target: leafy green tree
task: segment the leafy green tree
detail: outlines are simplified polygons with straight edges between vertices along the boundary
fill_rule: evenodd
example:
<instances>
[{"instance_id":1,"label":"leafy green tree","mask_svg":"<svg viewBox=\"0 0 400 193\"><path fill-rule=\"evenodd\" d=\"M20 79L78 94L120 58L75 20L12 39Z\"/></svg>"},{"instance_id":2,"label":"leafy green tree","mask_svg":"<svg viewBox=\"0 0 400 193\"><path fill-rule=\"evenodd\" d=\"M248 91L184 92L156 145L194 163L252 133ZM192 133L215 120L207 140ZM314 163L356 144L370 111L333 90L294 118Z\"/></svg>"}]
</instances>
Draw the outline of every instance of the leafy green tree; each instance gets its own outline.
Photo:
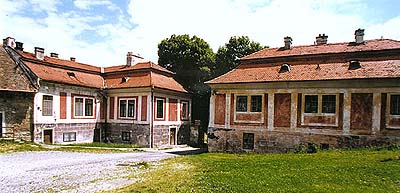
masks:
<instances>
[{"instance_id":1,"label":"leafy green tree","mask_svg":"<svg viewBox=\"0 0 400 193\"><path fill-rule=\"evenodd\" d=\"M251 54L267 47L268 46L261 46L261 44L257 42L251 41L248 36L242 36L238 37L234 36L229 39L231 40L223 46L219 48L216 54L216 64L215 69L213 74L215 78L216 77L225 73L235 68L239 65L239 59L247 55Z\"/></svg>"},{"instance_id":2,"label":"leafy green tree","mask_svg":"<svg viewBox=\"0 0 400 193\"><path fill-rule=\"evenodd\" d=\"M191 92L196 93L202 92L208 90L206 86L202 83L206 80L210 78L212 69L215 62L215 55L209 44L202 39L195 36L190 37L190 36L186 34L184 35L173 35L169 38L162 40L158 47L158 54L159 58L158 63L169 70L176 73L175 79Z\"/></svg>"}]
</instances>

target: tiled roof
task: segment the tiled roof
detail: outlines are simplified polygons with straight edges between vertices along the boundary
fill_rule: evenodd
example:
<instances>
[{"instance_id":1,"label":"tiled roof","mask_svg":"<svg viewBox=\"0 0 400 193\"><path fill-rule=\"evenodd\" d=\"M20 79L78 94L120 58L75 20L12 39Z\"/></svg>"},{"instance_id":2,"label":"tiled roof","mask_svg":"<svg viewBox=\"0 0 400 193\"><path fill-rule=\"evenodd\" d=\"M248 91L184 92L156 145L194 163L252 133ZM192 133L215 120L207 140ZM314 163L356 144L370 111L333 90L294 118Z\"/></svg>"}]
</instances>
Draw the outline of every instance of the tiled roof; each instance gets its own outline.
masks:
<instances>
[{"instance_id":1,"label":"tiled roof","mask_svg":"<svg viewBox=\"0 0 400 193\"><path fill-rule=\"evenodd\" d=\"M106 88L112 89L113 88L131 88L144 87L148 87L155 86L153 87L159 88L176 91L186 93L188 92L177 82L171 77L163 75L158 73L147 71L148 72L143 72L131 74L125 74L125 76L106 77L105 81L106 85ZM122 80L125 79L125 81Z\"/></svg>"},{"instance_id":2,"label":"tiled roof","mask_svg":"<svg viewBox=\"0 0 400 193\"><path fill-rule=\"evenodd\" d=\"M259 59L263 58L284 57L292 56L309 55L323 54L342 53L346 53L362 51L371 51L393 49L400 49L400 41L393 40L387 39L377 39L373 40L367 40L362 44L355 44L354 42L336 43L327 44L319 45L294 46L290 49L285 50L281 48L267 48L244 57L240 60Z\"/></svg>"},{"instance_id":3,"label":"tiled roof","mask_svg":"<svg viewBox=\"0 0 400 193\"><path fill-rule=\"evenodd\" d=\"M17 91L29 92L33 92L34 90L33 86L29 80L19 67L18 69L16 62L14 62L4 48L2 44L0 50L0 90Z\"/></svg>"},{"instance_id":4,"label":"tiled roof","mask_svg":"<svg viewBox=\"0 0 400 193\"><path fill-rule=\"evenodd\" d=\"M55 67L32 62L25 61L24 63L41 79L52 82L62 83L67 84L83 86L88 87L99 88L103 88L103 80L100 74L95 74L69 70L62 68ZM75 76L69 76L73 74Z\"/></svg>"},{"instance_id":5,"label":"tiled roof","mask_svg":"<svg viewBox=\"0 0 400 193\"><path fill-rule=\"evenodd\" d=\"M150 62L140 62L142 63L138 63L129 67L125 66L127 65L123 65L107 67L104 70L105 73L114 72L121 72L133 70L146 69L150 69L150 68L154 69L171 74L173 74L174 73L162 67L157 64Z\"/></svg>"},{"instance_id":6,"label":"tiled roof","mask_svg":"<svg viewBox=\"0 0 400 193\"><path fill-rule=\"evenodd\" d=\"M240 83L263 82L286 81L295 81L318 80L328 80L351 79L389 78L400 78L400 60L387 60L385 61L370 61L360 62L361 68L353 70L348 70L349 62L341 63L320 63L318 69L318 64L306 64L290 65L290 72L279 73L281 65L263 64L241 65L235 69L206 83L210 84L227 83Z\"/></svg>"}]
</instances>

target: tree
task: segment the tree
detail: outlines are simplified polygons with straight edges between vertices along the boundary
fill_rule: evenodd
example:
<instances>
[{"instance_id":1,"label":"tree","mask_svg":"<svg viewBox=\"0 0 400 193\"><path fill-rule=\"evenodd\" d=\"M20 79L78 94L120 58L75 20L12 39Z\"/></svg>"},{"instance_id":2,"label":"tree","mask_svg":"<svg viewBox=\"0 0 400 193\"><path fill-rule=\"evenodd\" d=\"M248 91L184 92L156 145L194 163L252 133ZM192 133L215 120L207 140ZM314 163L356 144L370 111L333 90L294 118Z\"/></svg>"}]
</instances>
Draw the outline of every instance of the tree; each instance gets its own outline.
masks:
<instances>
[{"instance_id":1,"label":"tree","mask_svg":"<svg viewBox=\"0 0 400 193\"><path fill-rule=\"evenodd\" d=\"M158 64L176 73L174 78L188 90L192 92L197 93L207 90L203 82L211 77L211 69L213 68L215 60L215 55L209 44L202 39L195 36L190 37L190 36L186 34L184 35L173 35L169 38L162 40L158 47L158 55L159 57Z\"/></svg>"},{"instance_id":2,"label":"tree","mask_svg":"<svg viewBox=\"0 0 400 193\"><path fill-rule=\"evenodd\" d=\"M251 41L248 36L244 36L238 37L234 36L230 38L228 43L218 49L216 56L216 64L213 76L216 77L225 73L237 67L240 63L239 59L245 56L258 51L267 47L268 46L261 46L261 44L257 42Z\"/></svg>"}]
</instances>

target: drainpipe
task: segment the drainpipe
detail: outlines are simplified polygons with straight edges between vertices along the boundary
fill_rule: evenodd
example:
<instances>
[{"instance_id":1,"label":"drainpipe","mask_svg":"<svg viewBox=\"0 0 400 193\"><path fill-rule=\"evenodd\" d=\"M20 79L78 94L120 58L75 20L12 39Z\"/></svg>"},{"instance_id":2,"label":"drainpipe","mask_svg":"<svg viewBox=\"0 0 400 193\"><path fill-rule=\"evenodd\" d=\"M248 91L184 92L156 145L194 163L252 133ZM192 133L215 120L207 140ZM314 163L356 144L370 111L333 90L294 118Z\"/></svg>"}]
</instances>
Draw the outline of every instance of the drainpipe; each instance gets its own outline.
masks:
<instances>
[{"instance_id":1,"label":"drainpipe","mask_svg":"<svg viewBox=\"0 0 400 193\"><path fill-rule=\"evenodd\" d=\"M150 108L150 148L153 148L153 139L154 141L153 134L153 124L154 108L154 103L153 105L154 101L153 99L154 95L153 97L154 93L153 95L154 86L151 86L151 96L150 105L151 103Z\"/></svg>"}]
</instances>

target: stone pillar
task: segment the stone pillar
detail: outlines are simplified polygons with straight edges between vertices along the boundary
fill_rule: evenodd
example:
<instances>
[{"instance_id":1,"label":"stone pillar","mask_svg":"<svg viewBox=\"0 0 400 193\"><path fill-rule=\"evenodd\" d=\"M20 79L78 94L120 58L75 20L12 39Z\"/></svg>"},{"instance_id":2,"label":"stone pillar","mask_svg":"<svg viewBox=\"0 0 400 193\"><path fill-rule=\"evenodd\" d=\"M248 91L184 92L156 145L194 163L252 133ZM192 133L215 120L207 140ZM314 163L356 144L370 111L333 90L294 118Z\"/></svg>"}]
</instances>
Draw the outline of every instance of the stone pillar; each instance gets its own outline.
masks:
<instances>
[{"instance_id":1,"label":"stone pillar","mask_svg":"<svg viewBox=\"0 0 400 193\"><path fill-rule=\"evenodd\" d=\"M268 121L267 119L268 123L268 131L272 131L273 130L274 122L274 93L270 92L269 94L268 92Z\"/></svg>"},{"instance_id":2,"label":"stone pillar","mask_svg":"<svg viewBox=\"0 0 400 193\"><path fill-rule=\"evenodd\" d=\"M296 93L291 93L291 115L290 126L291 130L294 130L296 128L297 122L297 110L298 94Z\"/></svg>"},{"instance_id":3,"label":"stone pillar","mask_svg":"<svg viewBox=\"0 0 400 193\"><path fill-rule=\"evenodd\" d=\"M381 112L381 93L373 93L373 105L372 126L372 134L374 134L380 130Z\"/></svg>"},{"instance_id":4,"label":"stone pillar","mask_svg":"<svg viewBox=\"0 0 400 193\"><path fill-rule=\"evenodd\" d=\"M351 97L351 93L347 91L344 92L343 110L343 134L346 135L350 134L350 119Z\"/></svg>"}]
</instances>

